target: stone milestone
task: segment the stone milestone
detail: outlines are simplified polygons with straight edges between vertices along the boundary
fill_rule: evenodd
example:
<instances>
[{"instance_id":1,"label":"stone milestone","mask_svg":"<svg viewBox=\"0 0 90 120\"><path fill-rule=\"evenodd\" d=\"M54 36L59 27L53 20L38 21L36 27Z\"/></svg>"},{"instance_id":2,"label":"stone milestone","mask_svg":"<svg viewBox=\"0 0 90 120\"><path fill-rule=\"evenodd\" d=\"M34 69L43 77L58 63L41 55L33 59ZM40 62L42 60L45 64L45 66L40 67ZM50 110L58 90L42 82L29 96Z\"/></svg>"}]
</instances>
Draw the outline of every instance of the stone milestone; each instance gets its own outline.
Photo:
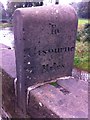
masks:
<instances>
[{"instance_id":1,"label":"stone milestone","mask_svg":"<svg viewBox=\"0 0 90 120\"><path fill-rule=\"evenodd\" d=\"M17 70L18 76L18 80L25 81L26 81L26 86L28 86L36 84L41 82L48 81L58 78L62 76L67 76L71 75L72 68L75 48L76 31L77 27L77 19L76 14L73 8L69 6L52 5L50 6L39 7L33 8L16 9L14 16L15 18L15 40L16 52Z\"/></svg>"},{"instance_id":2,"label":"stone milestone","mask_svg":"<svg viewBox=\"0 0 90 120\"><path fill-rule=\"evenodd\" d=\"M21 8L16 10L14 14L14 29L15 47L16 61L17 81L17 97L18 105L19 105L21 109L25 111L27 102L26 99L26 92L28 87L34 85L38 85L36 84L41 83L57 79L58 78L64 76L70 76L72 73L73 61L75 49L75 45L77 26L77 16L74 10L71 6L53 5L49 5L51 6L47 6L28 8Z\"/></svg>"}]
</instances>

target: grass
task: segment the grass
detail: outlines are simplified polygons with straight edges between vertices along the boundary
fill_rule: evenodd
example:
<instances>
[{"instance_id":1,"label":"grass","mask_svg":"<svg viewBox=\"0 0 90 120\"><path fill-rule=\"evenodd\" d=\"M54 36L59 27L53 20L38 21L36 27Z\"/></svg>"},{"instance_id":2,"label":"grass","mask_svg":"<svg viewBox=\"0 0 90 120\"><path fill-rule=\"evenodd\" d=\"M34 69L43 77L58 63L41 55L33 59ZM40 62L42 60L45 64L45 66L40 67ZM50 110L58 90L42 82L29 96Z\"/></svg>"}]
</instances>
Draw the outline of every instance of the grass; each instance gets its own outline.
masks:
<instances>
[{"instance_id":1,"label":"grass","mask_svg":"<svg viewBox=\"0 0 90 120\"><path fill-rule=\"evenodd\" d=\"M50 85L55 86L57 86L57 82L54 82L50 83Z\"/></svg>"},{"instance_id":2,"label":"grass","mask_svg":"<svg viewBox=\"0 0 90 120\"><path fill-rule=\"evenodd\" d=\"M83 42L82 39L79 43L79 41L76 41L76 47L74 61L74 66L82 70L84 70L90 72L90 66L89 68L90 63L89 58L90 48L89 50L90 44L90 43L86 42ZM90 18L89 20L87 19L79 19L78 22L78 30L83 30L85 24L90 23Z\"/></svg>"},{"instance_id":3,"label":"grass","mask_svg":"<svg viewBox=\"0 0 90 120\"><path fill-rule=\"evenodd\" d=\"M79 19L78 21L78 25L83 25L89 23L90 23L90 19Z\"/></svg>"},{"instance_id":4,"label":"grass","mask_svg":"<svg viewBox=\"0 0 90 120\"><path fill-rule=\"evenodd\" d=\"M90 50L89 49L90 43L86 42L82 43L84 42L78 42L77 40L76 44L76 48L74 60L74 66L80 69L90 72L90 66L89 68L90 63L89 58L89 54Z\"/></svg>"},{"instance_id":5,"label":"grass","mask_svg":"<svg viewBox=\"0 0 90 120\"><path fill-rule=\"evenodd\" d=\"M78 21L78 29L83 29L84 25L88 23L90 23L90 19L83 19L79 18Z\"/></svg>"},{"instance_id":6,"label":"grass","mask_svg":"<svg viewBox=\"0 0 90 120\"><path fill-rule=\"evenodd\" d=\"M10 23L4 23L0 22L0 28L12 27L13 25Z\"/></svg>"}]
</instances>

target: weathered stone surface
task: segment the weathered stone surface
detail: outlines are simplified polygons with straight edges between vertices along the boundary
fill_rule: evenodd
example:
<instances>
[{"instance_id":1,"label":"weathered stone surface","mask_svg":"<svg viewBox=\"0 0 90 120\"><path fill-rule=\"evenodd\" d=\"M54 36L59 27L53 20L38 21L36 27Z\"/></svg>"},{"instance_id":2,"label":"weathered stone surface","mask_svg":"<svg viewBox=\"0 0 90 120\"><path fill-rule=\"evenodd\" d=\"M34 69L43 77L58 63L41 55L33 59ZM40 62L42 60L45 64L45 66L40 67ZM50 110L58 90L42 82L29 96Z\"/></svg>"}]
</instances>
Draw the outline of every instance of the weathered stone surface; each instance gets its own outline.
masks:
<instances>
[{"instance_id":1,"label":"weathered stone surface","mask_svg":"<svg viewBox=\"0 0 90 120\"><path fill-rule=\"evenodd\" d=\"M77 17L75 12L73 8L69 6L53 5L52 6L48 6L32 8L19 9L15 12L14 16L15 30L14 28L15 34L15 40L16 52L17 68L18 80L21 81L25 81L26 86L28 86L42 82L51 80L62 76L66 76L71 75L72 70L73 60L75 48L76 31L77 27Z\"/></svg>"},{"instance_id":2,"label":"weathered stone surface","mask_svg":"<svg viewBox=\"0 0 90 120\"><path fill-rule=\"evenodd\" d=\"M80 83L81 83L80 86L78 87L78 89L74 89L75 92L74 93L77 93L77 95L75 94L76 97L74 99L72 99L73 98L72 95L70 96L70 94L74 94L73 93L69 91L69 93L66 94L67 97L67 100L69 98L70 100L69 101L73 102L69 105L70 108L70 110L73 105L72 104L74 103L74 105L75 105L75 102L77 104L77 102L78 102L78 108L77 109L79 110L77 112L75 111L75 112L72 112L70 111L70 113L72 113L74 116L79 117L74 120L80 120L80 117L85 117L86 116L86 114L88 114L87 110L88 110L87 105L86 103L87 103L88 99L85 99L90 96L89 93L90 93L90 89L88 88L89 91L87 92L88 94L87 96L85 91L86 91L86 89L82 89L81 92L77 92L78 91L79 87L82 88L82 86L86 86L87 85L87 82L86 81L83 81L81 80L81 81L75 80L78 81ZM11 109L11 112L13 112L13 109L16 109L14 107L12 107L12 104L14 104L14 101L13 100L12 101L10 100L12 96L13 97L14 94L11 94L12 93L12 89L11 89L13 84L13 79L11 79L9 78L9 79L7 79L8 77L5 78L3 79L5 84L5 86L4 86L4 90L7 91L3 95L5 99L5 101L2 102L5 102L6 101L8 105L11 107L5 106L4 107L7 107L8 112L10 112ZM13 69L13 71L15 70L15 64L13 64L15 60L14 59L16 58L14 57L14 51L13 50L8 50L8 48L6 46L2 46L3 47L3 49L1 48L1 46L0 46L0 49L2 49L2 52L5 52L5 53L8 52L7 55L9 55L9 59L11 60L12 59L13 62L12 62L12 64L10 65L10 64L7 64L7 68L10 69L10 70L8 70L9 72L8 73L10 76L13 76L13 72L11 72L11 74L9 74L11 69ZM47 107L44 112L42 112L43 110L41 110L41 113L38 113L40 110L39 109L35 111L28 111L29 114L30 115L30 112L32 115L33 116L37 118L37 117L40 117L39 115L42 115L43 114L43 116L45 117L45 115L50 117L59 117L55 115L55 113L52 113L50 110L47 110ZM35 107L39 108L37 106L33 106L34 105L37 104L35 97L31 99L32 100L32 108L34 108L32 109L33 110L35 109ZM24 118L25 117L24 114L22 113L22 115L20 116L20 113L19 112L17 113L18 114L18 116L16 116L16 112L14 116L12 115L13 118L19 118L19 117ZM74 84L75 82L74 82L74 79L72 80L73 81L73 83L71 82L72 84L68 84L71 85L69 86L70 87L70 86L76 86L76 88L77 88L78 83L77 84ZM56 93L59 92L56 89L59 89L60 90L60 88L55 88L55 89L53 89L54 92L55 93L56 97L58 96L58 94L56 95ZM5 56L3 56L3 59L5 61L6 60L5 64L6 63L10 61L7 61L7 59L6 58L7 56L6 56L6 53ZM46 88L45 90L42 91L46 94L45 92L46 89L47 91L50 91L50 89L52 90L52 87L50 87L50 89L48 89ZM88 120L88 118L81 118L81 120ZM62 102L59 102L59 106L63 104ZM63 120L73 120L73 119L68 119L67 117L66 119ZM60 92L61 97L63 97L63 94ZM76 109L75 106L74 106L72 111L74 111L74 107L76 111ZM52 97L48 97L48 98L51 98L51 102L53 98ZM38 116L35 116L35 112L37 113L36 115L38 114ZM54 101L58 100L56 98L53 100ZM51 93L53 94L51 91L50 94L48 96L50 96L51 95ZM80 108L80 107L83 108L82 110L81 109L78 109L78 108ZM51 113L54 114L53 116L50 116L51 115ZM32 93L32 98L34 94ZM36 96L38 97L37 93L36 93ZM46 112L50 111L49 113ZM9 53L9 51L12 51ZM3 69L6 69L6 68L3 68ZM9 89L7 89L7 86ZM50 100L47 100L47 101L50 101ZM34 103L34 100L36 103ZM88 104L88 107L89 107L89 104ZM7 82L5 82L7 80ZM49 93L47 92L47 94ZM41 97L43 99L42 96ZM71 101L71 99L73 100ZM39 103L41 105L41 103ZM70 107L70 105L72 106ZM84 87L87 88L87 87ZM67 89L68 92L68 89ZM57 91L57 92L54 91ZM85 106L86 106L86 109ZM1 61L1 59L0 60ZM64 82L65 83L65 81ZM69 95L69 97L68 96ZM78 98L76 99L76 98ZM39 102L41 102L39 101ZM81 101L83 101L81 102ZM46 103L48 103L46 102ZM66 111L64 110L64 111ZM84 112L85 111L85 113ZM41 117L41 118L43 118ZM48 119L46 118L46 119ZM59 119L60 120L60 118ZM1 52L0 52L1 53ZM0 63L1 64L1 63ZM13 66L14 66L14 67ZM6 71L6 70L5 70ZM4 75L5 76L5 75ZM74 85L73 84L74 84ZM90 86L90 85L89 85ZM9 87L8 86L9 86ZM53 87L54 88L54 87ZM32 91L33 92L33 91ZM8 96L8 97L7 97ZM77 97L78 96L78 97ZM60 98L60 97L59 97ZM37 98L38 99L38 98ZM79 101L79 102L78 102ZM85 102L86 101L86 102ZM31 103L30 103L31 104ZM86 104L86 105L85 104ZM40 106L39 107L40 107ZM42 108L42 107L41 107ZM13 109L12 108L13 108ZM44 109L44 108L43 108ZM64 108L63 108L64 109ZM90 111L90 110L89 111ZM87 113L86 112L87 112ZM34 114L33 113L34 113ZM82 115L83 114L83 115ZM29 116L30 117L30 116ZM90 118L90 117L89 118Z\"/></svg>"},{"instance_id":3,"label":"weathered stone surface","mask_svg":"<svg viewBox=\"0 0 90 120\"><path fill-rule=\"evenodd\" d=\"M88 120L88 118L83 118L79 119L80 115L84 117L85 117L87 113L88 115L87 109L88 111L89 104L87 104L89 95L90 93L90 86L88 89L89 91L86 92L86 89L82 89L82 87L78 86L78 90L77 87L78 84L79 83L82 84L82 86L86 86L87 84L89 82L80 80L79 81L76 79L77 80L74 82L75 79L72 79L72 84L68 83L69 85L67 86L72 87L74 86L73 85L77 88L71 91L70 90L68 94L68 91L67 94L64 94L68 100L69 105L68 106L70 110L70 114L71 112L71 108L73 108L72 113L75 117L76 114L76 117L79 117L74 120ZM30 116L30 114L31 112L32 117L39 117L41 116L42 119L42 113L45 118L45 115L51 117L52 119L52 116L50 116L52 113L53 112L49 109L48 111L46 106L45 108L44 108L40 107L42 102L40 103L38 103L41 101L37 99L39 98L38 97L39 93L36 94L36 100L34 96L35 91L37 91L37 89L36 89L33 94L33 90L31 95L32 97L29 102L32 107L32 111L30 112L31 108L27 110L30 110L28 112ZM11 88L15 87L13 85L13 79L6 77L5 78L5 73L4 76L4 80L3 78L4 84L3 82L4 87L3 88L5 91L3 95L4 99L5 99L4 104L6 100L6 102L8 103L8 106L6 106L9 113L14 113L13 109L14 109L16 108L12 107L15 103L14 98L12 101L11 96L13 99L13 95L15 94L11 94L12 92ZM47 94L49 95L45 95L46 96L50 96L45 98L47 98L48 99L47 100L44 99L46 102L51 100L51 102L52 104L54 100L55 101L59 100L57 98L58 96L59 99L63 99L63 92L59 92L61 96L61 98L57 93L59 89L59 91L62 89L58 88L60 87L56 88L52 86L51 85L50 89L48 88L49 86L44 90L44 89L43 87L43 91L42 90L38 90L38 92L41 91L39 99L40 98L42 98L41 100L43 99L41 93L42 94L43 92L43 96L45 94ZM9 59L12 59L13 63L12 61L13 64L15 60L11 58L15 58L14 55L14 53L12 49L11 52L10 52L12 55L8 57L7 58L7 59L4 58L6 57L5 55L3 59L5 59L4 61L9 62ZM13 118L19 118L19 117L23 118L25 117L23 113L22 114L22 115L20 114L20 110L17 114L19 115L17 116L15 112L15 115L13 115L11 114ZM9 70L9 68L11 69L12 67L11 75L9 76L13 76L12 70L13 72L15 69L15 64L9 65L8 63L7 65ZM6 46L3 46L3 47L2 51L4 52L6 50L8 52L10 51ZM65 102L65 104L66 104L65 100L61 101L63 100L60 101L58 106L63 105L63 102ZM39 107L41 108L36 110L34 110L35 108L35 103L36 104L36 108L38 108ZM69 117L63 120L72 120L74 119L69 119ZM56 113L54 113L53 117L59 117L54 114ZM78 110L74 112L74 107L75 109L77 108ZM60 83L66 83L65 80L62 82ZM76 83L76 81L79 82L76 84L75 84L74 83ZM40 112L40 110L41 109L41 113L39 113L37 112ZM50 91L49 94L48 94L48 90L49 91ZM81 92L76 92L79 91L80 91L81 89ZM77 95L75 94L74 93L78 93ZM48 100L50 97L51 99L49 100ZM74 106L78 106L78 108L76 107ZM72 91L76 91L73 93L74 92L72 92ZM53 96L55 96L56 94L56 97L54 97ZM67 89L66 89L67 91L69 90ZM52 95L52 96L51 98L51 93ZM72 96L75 95L75 97ZM78 105L75 105L76 103ZM65 109L65 108L66 107L62 108ZM8 87L9 89L6 88ZM54 98L52 99L52 97L53 97ZM32 105L31 103L32 100ZM8 54L10 53L8 53L6 53ZM5 67L4 69L6 69ZM84 87L86 88L88 87ZM39 89L41 89L40 87ZM53 88L53 92L52 90ZM36 101L40 101L38 102ZM38 104L39 106L37 106ZM29 105L28 107L30 107ZM34 115L36 114L36 116ZM58 119L60 120L60 118ZM51 89L51 92L50 90ZM47 105L48 107L48 104ZM45 110L42 110L43 109ZM90 109L89 110L90 112ZM65 110L64 111L65 113ZM55 100L54 99L55 98ZM38 116L37 115L38 114Z\"/></svg>"},{"instance_id":4,"label":"weathered stone surface","mask_svg":"<svg viewBox=\"0 0 90 120\"><path fill-rule=\"evenodd\" d=\"M14 14L14 32L15 44L16 62L17 82L17 93L18 103L22 110L22 111L25 109L26 105L26 91L27 87L40 83L41 83L64 76L70 76L72 73L73 60L74 56L75 48L75 43L77 27L77 16L74 10L71 6L67 5L68 6L56 5L50 5L52 6L47 6L32 8L25 8L17 9Z\"/></svg>"},{"instance_id":5,"label":"weathered stone surface","mask_svg":"<svg viewBox=\"0 0 90 120\"><path fill-rule=\"evenodd\" d=\"M78 91L77 87L76 89L71 86L69 87L72 88L70 92L66 94L63 93L59 87L57 88L55 88L55 87L48 84L43 86L42 86L31 91L30 92L29 96L28 109L28 113L31 117L36 118L85 118L83 119L88 118L88 89L87 91L83 91L85 90L81 88L78 89L82 89L82 93L76 91ZM73 85L77 86L78 85L78 81L76 84L74 81L76 79L73 79ZM77 94L74 94L73 91L75 90ZM69 81L69 79L64 80L67 81ZM65 89L67 90L67 86ZM87 85L88 87L88 84Z\"/></svg>"},{"instance_id":6,"label":"weathered stone surface","mask_svg":"<svg viewBox=\"0 0 90 120\"><path fill-rule=\"evenodd\" d=\"M80 90L84 90L86 93L88 90L88 82L86 82L83 80L76 79L72 78L68 79L67 81L67 79L61 80L60 79L57 83L68 90L69 91L74 93L75 95L76 93L76 89L79 93Z\"/></svg>"},{"instance_id":7,"label":"weathered stone surface","mask_svg":"<svg viewBox=\"0 0 90 120\"><path fill-rule=\"evenodd\" d=\"M15 53L14 49L8 49L8 47L2 44L0 44L0 67L13 78L16 78L16 68L15 57Z\"/></svg>"}]
</instances>

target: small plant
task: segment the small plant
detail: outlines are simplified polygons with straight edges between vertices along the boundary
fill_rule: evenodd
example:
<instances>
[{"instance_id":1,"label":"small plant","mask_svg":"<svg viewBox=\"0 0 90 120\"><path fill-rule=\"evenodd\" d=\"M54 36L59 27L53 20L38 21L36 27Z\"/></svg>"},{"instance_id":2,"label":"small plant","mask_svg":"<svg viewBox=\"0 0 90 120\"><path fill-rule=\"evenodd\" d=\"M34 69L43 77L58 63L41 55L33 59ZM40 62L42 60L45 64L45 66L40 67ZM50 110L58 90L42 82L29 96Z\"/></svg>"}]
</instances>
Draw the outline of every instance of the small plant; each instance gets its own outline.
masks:
<instances>
[{"instance_id":1,"label":"small plant","mask_svg":"<svg viewBox=\"0 0 90 120\"><path fill-rule=\"evenodd\" d=\"M78 30L77 35L77 41L79 41L80 43L80 41L84 42L88 41L86 42L90 42L90 24L88 23L89 24L85 24L83 29Z\"/></svg>"},{"instance_id":2,"label":"small plant","mask_svg":"<svg viewBox=\"0 0 90 120\"><path fill-rule=\"evenodd\" d=\"M50 85L55 86L57 86L57 82L54 82L50 83Z\"/></svg>"},{"instance_id":3,"label":"small plant","mask_svg":"<svg viewBox=\"0 0 90 120\"><path fill-rule=\"evenodd\" d=\"M89 56L89 48L88 48L90 44L90 43L86 42L79 41L81 42L77 41L76 44L76 48L75 52L74 63L75 67L79 68L83 70L85 70L89 72L90 72L89 63L90 65Z\"/></svg>"}]
</instances>

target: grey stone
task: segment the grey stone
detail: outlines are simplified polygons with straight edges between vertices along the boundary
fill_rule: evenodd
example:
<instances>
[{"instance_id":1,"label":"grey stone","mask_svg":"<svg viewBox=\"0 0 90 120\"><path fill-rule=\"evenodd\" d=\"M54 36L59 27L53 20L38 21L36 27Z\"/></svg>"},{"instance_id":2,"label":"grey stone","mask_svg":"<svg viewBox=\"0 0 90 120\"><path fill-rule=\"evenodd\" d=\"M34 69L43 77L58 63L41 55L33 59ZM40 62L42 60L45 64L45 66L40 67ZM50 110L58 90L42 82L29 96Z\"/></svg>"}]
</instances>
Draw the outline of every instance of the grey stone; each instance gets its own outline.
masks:
<instances>
[{"instance_id":1,"label":"grey stone","mask_svg":"<svg viewBox=\"0 0 90 120\"><path fill-rule=\"evenodd\" d=\"M88 82L86 82L86 81L73 78L69 78L69 79L60 80L56 83L61 86L70 92L74 94L76 94L81 91L83 90L85 93L88 89Z\"/></svg>"},{"instance_id":2,"label":"grey stone","mask_svg":"<svg viewBox=\"0 0 90 120\"><path fill-rule=\"evenodd\" d=\"M19 98L18 99L20 105L23 110L26 105L26 100L25 102L26 96L26 91L27 87L40 83L41 83L55 79L64 76L70 76L72 73L73 61L75 49L75 45L77 26L77 16L74 10L71 6L67 5L68 6L58 5L50 5L52 6L47 6L32 8L21 8L16 10L14 14L14 29L15 47L16 61L17 81L17 93Z\"/></svg>"},{"instance_id":3,"label":"grey stone","mask_svg":"<svg viewBox=\"0 0 90 120\"><path fill-rule=\"evenodd\" d=\"M49 80L55 79L62 76L67 76L71 75L72 70L74 53L75 49L76 30L77 28L77 17L75 12L73 8L69 6L53 5L52 6L48 6L32 8L28 8L20 9L16 10L15 14L14 15L14 22L15 26L14 30L15 34L15 43L16 53L16 57L17 65L16 63L17 68L18 80L25 81L26 85L28 86L32 85L46 81L51 81Z\"/></svg>"},{"instance_id":4,"label":"grey stone","mask_svg":"<svg viewBox=\"0 0 90 120\"><path fill-rule=\"evenodd\" d=\"M14 49L8 49L8 47L2 44L0 44L0 67L7 73L8 73L9 76L13 78L16 78L16 68L15 57L15 53Z\"/></svg>"},{"instance_id":5,"label":"grey stone","mask_svg":"<svg viewBox=\"0 0 90 120\"><path fill-rule=\"evenodd\" d=\"M82 96L79 92L78 95L79 96L81 97L75 97L77 96L71 93L66 95L63 94L63 92L51 85L48 84L46 85L39 87L38 88L31 91L30 91L28 102L28 106L27 104L28 109L27 111L29 115L33 118L85 118L83 119L88 118L88 103L86 102L88 98L88 94L83 91L83 95L86 94L86 96L84 100Z\"/></svg>"}]
</instances>

